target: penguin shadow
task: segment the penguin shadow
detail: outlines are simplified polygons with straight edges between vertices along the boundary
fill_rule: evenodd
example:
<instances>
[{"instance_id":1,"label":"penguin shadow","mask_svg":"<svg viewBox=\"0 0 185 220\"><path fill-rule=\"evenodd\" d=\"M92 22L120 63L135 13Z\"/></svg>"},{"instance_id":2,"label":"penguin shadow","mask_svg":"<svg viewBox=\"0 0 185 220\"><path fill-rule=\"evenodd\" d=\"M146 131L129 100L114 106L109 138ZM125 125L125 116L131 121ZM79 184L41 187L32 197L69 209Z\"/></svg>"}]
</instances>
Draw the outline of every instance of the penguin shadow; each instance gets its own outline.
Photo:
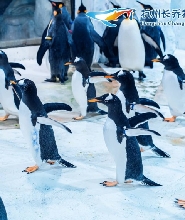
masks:
<instances>
[{"instance_id":1,"label":"penguin shadow","mask_svg":"<svg viewBox=\"0 0 185 220\"><path fill-rule=\"evenodd\" d=\"M83 189L76 187L70 185L64 184L60 182L61 178L63 178L63 172L65 176L65 174L64 170L70 168L66 168L59 165L53 165L43 164L41 168L35 172L30 174L27 174L27 181L29 185L33 185L31 186L36 190L41 192L46 191L44 192L49 192L56 189L63 189L71 191L82 191Z\"/></svg>"}]
</instances>

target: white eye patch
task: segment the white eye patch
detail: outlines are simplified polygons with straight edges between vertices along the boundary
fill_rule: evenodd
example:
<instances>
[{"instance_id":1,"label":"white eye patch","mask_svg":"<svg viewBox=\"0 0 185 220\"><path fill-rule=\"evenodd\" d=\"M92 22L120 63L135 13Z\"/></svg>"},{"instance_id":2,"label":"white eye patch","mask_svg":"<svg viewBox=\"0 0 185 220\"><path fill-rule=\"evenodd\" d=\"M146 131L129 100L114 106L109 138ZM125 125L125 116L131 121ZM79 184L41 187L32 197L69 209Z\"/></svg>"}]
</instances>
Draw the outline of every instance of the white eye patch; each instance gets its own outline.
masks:
<instances>
[{"instance_id":1,"label":"white eye patch","mask_svg":"<svg viewBox=\"0 0 185 220\"><path fill-rule=\"evenodd\" d=\"M4 54L4 52L0 50L0 54Z\"/></svg>"},{"instance_id":2,"label":"white eye patch","mask_svg":"<svg viewBox=\"0 0 185 220\"><path fill-rule=\"evenodd\" d=\"M106 97L105 101L107 101L113 99L113 95L112 97L111 93L108 94L110 95Z\"/></svg>"},{"instance_id":3,"label":"white eye patch","mask_svg":"<svg viewBox=\"0 0 185 220\"><path fill-rule=\"evenodd\" d=\"M24 79L20 80L18 83L19 85L23 85L24 83Z\"/></svg>"},{"instance_id":4,"label":"white eye patch","mask_svg":"<svg viewBox=\"0 0 185 220\"><path fill-rule=\"evenodd\" d=\"M118 76L121 76L127 74L125 72L121 70L118 74Z\"/></svg>"},{"instance_id":5,"label":"white eye patch","mask_svg":"<svg viewBox=\"0 0 185 220\"><path fill-rule=\"evenodd\" d=\"M166 60L170 58L168 55L164 55L166 56L162 59L165 60Z\"/></svg>"},{"instance_id":6,"label":"white eye patch","mask_svg":"<svg viewBox=\"0 0 185 220\"><path fill-rule=\"evenodd\" d=\"M78 57L76 57L74 61L74 63L80 61L80 58Z\"/></svg>"}]
</instances>

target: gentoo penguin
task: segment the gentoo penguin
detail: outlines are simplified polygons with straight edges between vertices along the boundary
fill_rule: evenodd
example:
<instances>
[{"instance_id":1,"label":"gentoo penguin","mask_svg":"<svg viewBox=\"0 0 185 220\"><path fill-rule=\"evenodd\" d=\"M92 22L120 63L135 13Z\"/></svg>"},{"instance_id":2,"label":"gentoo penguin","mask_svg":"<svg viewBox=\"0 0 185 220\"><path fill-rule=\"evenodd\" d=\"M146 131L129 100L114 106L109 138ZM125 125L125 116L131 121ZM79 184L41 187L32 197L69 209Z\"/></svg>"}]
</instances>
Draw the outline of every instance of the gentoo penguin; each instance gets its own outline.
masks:
<instances>
[{"instance_id":1,"label":"gentoo penguin","mask_svg":"<svg viewBox=\"0 0 185 220\"><path fill-rule=\"evenodd\" d=\"M116 95L121 101L122 105L122 109L125 115L129 118L130 118L141 113L150 112L156 113L158 116L164 119L164 117L161 113L154 109L147 107L150 106L157 108L160 108L158 104L152 100L151 100L144 98L139 98L139 95L135 85L135 82L132 74L128 71L125 71L121 70L113 74L105 76L105 78L112 78L116 80L120 83L120 87ZM153 141L152 136L148 135L147 136L141 135L143 136L137 136L138 144L142 145L141 150L142 152L146 150L150 149L157 155L163 157L169 157L171 156L154 145ZM139 125L138 127L145 129L149 129L148 121L144 123Z\"/></svg>"},{"instance_id":2,"label":"gentoo penguin","mask_svg":"<svg viewBox=\"0 0 185 220\"><path fill-rule=\"evenodd\" d=\"M146 77L143 71L144 66L145 62L145 50L143 40L145 41L155 48L157 53L158 52L160 56L161 54L161 50L159 45L143 30L140 33L140 29L138 21L132 15L132 19L131 19L126 15L128 14L124 14L126 18L122 21L119 29L118 38L118 43L119 61L121 66L123 70L134 71L139 71L139 78L140 82L144 78Z\"/></svg>"},{"instance_id":3,"label":"gentoo penguin","mask_svg":"<svg viewBox=\"0 0 185 220\"><path fill-rule=\"evenodd\" d=\"M0 219L3 220L8 220L6 210L3 202L1 196L0 199Z\"/></svg>"},{"instance_id":4,"label":"gentoo penguin","mask_svg":"<svg viewBox=\"0 0 185 220\"><path fill-rule=\"evenodd\" d=\"M67 28L63 20L60 7L62 7L62 4L57 5L54 7L52 3L52 5L54 8L53 12L53 16L48 26L47 31L45 30L42 36L42 40L41 44L37 53L37 62L40 66L42 63L42 59L46 51L49 49L49 61L50 65L51 77L50 79L46 79L45 81L50 82L56 82L56 78L59 78L60 82L63 83L68 79L67 76L68 67L63 65L70 59L71 53L70 55L71 34L69 33Z\"/></svg>"},{"instance_id":5,"label":"gentoo penguin","mask_svg":"<svg viewBox=\"0 0 185 220\"><path fill-rule=\"evenodd\" d=\"M124 17L122 14L117 20L113 21L109 21L109 22L117 25L116 27L109 27L107 26L104 32L102 37L105 43L109 49L109 56L107 57L109 61L109 62L104 64L107 66L112 67L116 67L116 64L119 64L118 51L118 36L119 28L121 23L124 18ZM113 6L113 8L121 8L121 6L115 4L111 2L111 3Z\"/></svg>"},{"instance_id":6,"label":"gentoo penguin","mask_svg":"<svg viewBox=\"0 0 185 220\"><path fill-rule=\"evenodd\" d=\"M141 28L141 30L143 30L149 35L156 41L159 46L160 44L160 39L162 40L163 46L164 52L165 50L165 38L160 26L158 25L153 25L155 26L149 25L148 24L144 22L149 22L156 23L157 21L155 14L156 13L151 5L146 5L138 1L137 2L142 6L144 10L149 11L151 16L142 17L140 20ZM145 66L150 66L148 67L153 68L153 63L151 60L157 57L157 54L154 48L149 45L148 43L144 42L145 50Z\"/></svg>"},{"instance_id":7,"label":"gentoo penguin","mask_svg":"<svg viewBox=\"0 0 185 220\"><path fill-rule=\"evenodd\" d=\"M185 75L181 67L180 66L178 61L176 57L170 54L166 54L168 55L163 56L159 59L155 59L151 61L155 62L159 62L163 64L164 66L164 72L163 76L162 81L163 90L169 106L172 117L170 118L165 118L164 120L169 122L173 122L175 121L177 116L185 116L185 89L184 85L185 81Z\"/></svg>"},{"instance_id":8,"label":"gentoo penguin","mask_svg":"<svg viewBox=\"0 0 185 220\"><path fill-rule=\"evenodd\" d=\"M176 198L174 202L180 206L181 207L185 209L185 200L177 199Z\"/></svg>"},{"instance_id":9,"label":"gentoo penguin","mask_svg":"<svg viewBox=\"0 0 185 220\"><path fill-rule=\"evenodd\" d=\"M10 114L18 117L18 110L20 102L20 100L17 96L16 93L18 94L21 99L21 92L18 86L16 85L15 84L13 88L10 83L16 80L15 78L14 71L12 68L12 67L16 68L20 68L25 69L23 65L22 64L14 63L10 63L9 64L7 55L1 49L0 52L0 101L5 112L5 116L4 117L0 117L0 121L6 121Z\"/></svg>"},{"instance_id":10,"label":"gentoo penguin","mask_svg":"<svg viewBox=\"0 0 185 220\"><path fill-rule=\"evenodd\" d=\"M35 171L42 165L42 161L46 161L51 164L56 161L60 164L67 167L75 168L75 166L61 158L61 156L59 155L57 147L53 130L51 124L62 128L71 133L71 130L64 125L48 118L47 113L42 103L37 95L37 89L33 81L27 79L23 79L18 81L18 85L20 86L22 93L22 97L19 108L19 121L21 130L25 138L31 149L36 165L31 167L27 167L24 171L28 173L31 173ZM71 111L71 107L63 103L63 110Z\"/></svg>"},{"instance_id":11,"label":"gentoo penguin","mask_svg":"<svg viewBox=\"0 0 185 220\"><path fill-rule=\"evenodd\" d=\"M89 17L86 16L86 7L85 7L82 2L78 10L78 15L75 19L72 26L72 55L73 61L76 57L80 57L84 59L90 71L92 63L94 52L94 43L98 44L98 45L105 54L107 54L107 48L102 39L99 35L94 29L93 25ZM97 105L97 103L88 103L87 113L88 112L96 112L100 114L104 113L104 111L100 110ZM87 92L87 96L88 98L92 98L96 96L96 91L95 87L93 83L89 83L88 89Z\"/></svg>"},{"instance_id":12,"label":"gentoo penguin","mask_svg":"<svg viewBox=\"0 0 185 220\"><path fill-rule=\"evenodd\" d=\"M142 113L141 115L129 120L127 118L122 111L122 107L120 99L116 96L112 94L105 94L105 95L98 97L89 100L89 102L98 102L104 104L108 107L108 117L105 123L103 131L104 133L104 138L107 148L114 158L116 165L116 181L111 182L105 181L103 183L104 186L114 186L118 184L129 183L136 181L143 184L151 186L161 186L147 178L143 174L143 168L140 149L137 141L134 136L145 134L149 134L154 133L160 135L154 131L144 130L140 128L134 129L131 128L130 124L132 124L131 120L134 120L136 124L149 119L151 117L145 117L145 116L152 115L157 116L153 113L145 113L143 117Z\"/></svg>"},{"instance_id":13,"label":"gentoo penguin","mask_svg":"<svg viewBox=\"0 0 185 220\"><path fill-rule=\"evenodd\" d=\"M88 110L88 103L87 99L91 96L88 96L88 89L90 85L91 80L89 79L90 73L90 71L84 59L76 57L76 59L71 63L67 63L64 65L73 64L76 68L76 69L72 76L72 80L71 82L73 95L76 101L79 105L80 109L80 116L73 119L77 120L80 120L84 118L85 117ZM98 108L97 113L103 115L108 113L104 111L99 109ZM96 92L95 93L96 95Z\"/></svg>"}]
</instances>

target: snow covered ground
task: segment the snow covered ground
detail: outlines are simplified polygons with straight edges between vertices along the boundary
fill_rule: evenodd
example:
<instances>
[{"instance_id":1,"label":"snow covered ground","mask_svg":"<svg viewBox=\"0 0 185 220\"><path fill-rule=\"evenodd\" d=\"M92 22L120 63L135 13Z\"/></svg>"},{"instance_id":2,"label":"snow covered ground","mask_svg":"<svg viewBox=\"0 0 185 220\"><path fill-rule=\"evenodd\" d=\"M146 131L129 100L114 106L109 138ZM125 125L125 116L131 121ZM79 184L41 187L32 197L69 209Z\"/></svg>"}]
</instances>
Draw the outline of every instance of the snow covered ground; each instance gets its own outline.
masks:
<instances>
[{"instance_id":1,"label":"snow covered ground","mask_svg":"<svg viewBox=\"0 0 185 220\"><path fill-rule=\"evenodd\" d=\"M106 188L99 184L105 180L115 180L115 164L105 145L103 138L103 125L107 116L98 116L88 117L82 121L75 122L70 119L78 113L78 107L72 96L70 82L67 82L65 86L59 84L49 83L43 83L44 78L49 77L49 70L44 66L38 67L35 60L21 60L28 70L21 72L24 77L28 77L34 80L37 85L41 99L45 102L54 100L69 103L73 108L73 112L65 113L59 112L52 115L61 120L66 121L66 125L72 130L73 134L69 134L63 130L58 128L54 128L59 151L63 158L76 165L77 169L69 169L56 165L52 166L45 164L36 172L28 175L22 171L27 167L34 164L31 154L20 130L10 126L12 119L0 125L0 171L1 175L0 188L0 195L4 202L7 212L9 220L25 220L30 219L34 220L45 219L59 220L63 219L72 220L121 220L125 219L130 220L180 220L185 219L185 211L174 204L174 198L185 198L185 173L184 169L185 165L185 118L179 117L175 123L168 123L164 122L160 119L151 120L150 124L150 128L159 132L163 136L154 138L154 141L157 146L170 154L172 158L166 159L160 158L149 151L142 153L144 169L144 174L149 178L164 186L158 187L149 187L145 186L128 184L122 185L112 188ZM157 62L153 70L145 69L147 77L143 83L136 82L139 91L140 97L154 98L162 77L163 66ZM183 62L185 51L176 51L176 56L178 57L182 67L185 68ZM161 111L165 116L169 116L169 109L162 101ZM98 94L108 90L106 86L97 85ZM159 90L157 98L160 101L161 94ZM115 72L115 69L105 69L106 71ZM1 110L0 115L3 115L3 110Z\"/></svg>"}]
</instances>

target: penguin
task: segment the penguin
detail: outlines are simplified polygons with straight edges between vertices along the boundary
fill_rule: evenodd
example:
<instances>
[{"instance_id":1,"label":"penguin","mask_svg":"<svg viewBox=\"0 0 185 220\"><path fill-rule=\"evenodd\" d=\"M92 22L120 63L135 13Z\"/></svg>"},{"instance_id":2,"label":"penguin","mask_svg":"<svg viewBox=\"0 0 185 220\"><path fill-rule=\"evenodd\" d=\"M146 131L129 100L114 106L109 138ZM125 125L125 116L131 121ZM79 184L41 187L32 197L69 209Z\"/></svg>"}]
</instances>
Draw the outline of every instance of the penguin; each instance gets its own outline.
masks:
<instances>
[{"instance_id":1,"label":"penguin","mask_svg":"<svg viewBox=\"0 0 185 220\"><path fill-rule=\"evenodd\" d=\"M65 24L62 16L61 11L62 4L57 4L54 8L53 12L53 16L48 26L47 31L45 30L42 36L42 39L41 44L37 53L37 62L40 66L42 64L42 60L44 55L47 50L49 50L49 59L51 75L51 78L44 81L48 82L56 82L56 78L59 78L61 84L68 80L67 74L68 68L68 67L63 65L70 59L71 55L70 53L71 35L68 31L68 30ZM53 2L52 5L53 7Z\"/></svg>"},{"instance_id":2,"label":"penguin","mask_svg":"<svg viewBox=\"0 0 185 220\"><path fill-rule=\"evenodd\" d=\"M179 116L185 116L185 89L184 85L185 81L185 75L182 68L180 66L177 58L171 54L167 54L157 59L151 60L154 62L159 62L163 64L164 66L164 71L162 81L163 90L169 106L172 117L170 118L165 118L164 121L171 122L175 122L176 118Z\"/></svg>"},{"instance_id":3,"label":"penguin","mask_svg":"<svg viewBox=\"0 0 185 220\"><path fill-rule=\"evenodd\" d=\"M50 108L49 103L45 109L37 94L37 89L33 81L26 79L21 79L13 83L17 83L20 87L22 93L22 97L19 108L19 120L20 128L27 142L30 147L36 164L34 166L28 167L23 172L32 173L40 168L43 161L45 161L52 164L56 161L63 166L71 168L77 167L70 163L65 160L59 155L57 147L53 130L51 125L54 125L64 129L70 133L72 133L68 127L49 118L45 110ZM71 111L71 107L65 104L61 104L63 105L63 110Z\"/></svg>"},{"instance_id":4,"label":"penguin","mask_svg":"<svg viewBox=\"0 0 185 220\"><path fill-rule=\"evenodd\" d=\"M175 201L174 202L178 205L184 209L185 209L185 200L179 199L175 199Z\"/></svg>"},{"instance_id":5,"label":"penguin","mask_svg":"<svg viewBox=\"0 0 185 220\"><path fill-rule=\"evenodd\" d=\"M135 82L132 74L128 71L121 70L113 74L105 76L105 78L109 78L117 80L120 84L120 87L116 95L121 101L122 105L122 109L125 115L129 118L133 117L135 115L142 114L140 113L152 112L163 119L164 119L164 117L159 111L147 106L151 106L160 109L160 107L157 103L152 100L151 100L144 98L139 98L139 95L135 85ZM171 156L154 145L153 141L152 136L149 135L145 136L141 135L143 136L138 136L136 137L139 144L143 146L141 148L141 152L142 152L149 149L151 150L157 155L161 157L169 158ZM148 121L144 123L139 125L138 128L149 129Z\"/></svg>"},{"instance_id":6,"label":"penguin","mask_svg":"<svg viewBox=\"0 0 185 220\"><path fill-rule=\"evenodd\" d=\"M14 73L14 70L11 68L18 68L25 69L25 68L22 64L16 63L10 63L8 62L8 58L5 52L1 50L0 51L0 101L3 108L5 112L5 116L1 117L0 116L0 121L4 121L7 120L10 115L14 115L14 116L18 117L18 112L20 101L21 100L17 97L16 92L21 98L21 92L18 86L16 85L15 84L13 88L10 83L16 80Z\"/></svg>"},{"instance_id":7,"label":"penguin","mask_svg":"<svg viewBox=\"0 0 185 220\"><path fill-rule=\"evenodd\" d=\"M162 41L163 45L163 46L164 52L166 47L165 42L165 37L162 31L160 26L158 25L153 26L149 25L146 25L145 22L149 22L156 23L157 21L156 17L155 16L155 12L152 6L148 5L146 5L138 1L135 2L137 2L142 6L144 10L149 11L150 11L151 17L147 17L147 15L145 18L141 18L140 21L141 26L141 31L143 30L149 35L156 41L159 46L160 44L160 40ZM148 43L144 42L145 50L145 66L150 66L148 67L153 68L153 63L151 60L157 57L157 54L154 48L151 47Z\"/></svg>"},{"instance_id":8,"label":"penguin","mask_svg":"<svg viewBox=\"0 0 185 220\"><path fill-rule=\"evenodd\" d=\"M121 23L118 34L118 46L119 62L123 70L134 71L139 71L139 81L142 81L146 76L143 72L145 61L145 49L144 45L143 40L145 41L153 47L159 55L161 55L161 51L160 47L154 39L150 36L143 30L140 31L140 27L135 14L132 17L132 19L125 14L123 15L126 17Z\"/></svg>"},{"instance_id":9,"label":"penguin","mask_svg":"<svg viewBox=\"0 0 185 220\"><path fill-rule=\"evenodd\" d=\"M74 61L72 63L70 62L66 63L65 65L71 64L75 66L76 69L72 76L72 80L71 82L73 95L76 101L79 105L80 109L80 116L72 119L77 120L81 120L86 116L88 109L88 89L92 81L89 79L91 73L84 59L82 58L76 57ZM99 109L97 112L97 113L103 115L108 113L104 111Z\"/></svg>"},{"instance_id":10,"label":"penguin","mask_svg":"<svg viewBox=\"0 0 185 220\"><path fill-rule=\"evenodd\" d=\"M73 61L76 57L80 57L84 59L90 71L91 71L91 67L93 59L94 51L94 43L98 44L102 51L106 54L108 53L108 49L102 39L99 35L94 29L93 25L89 17L86 16L86 8L81 1L81 4L78 10L78 15L75 19L72 26L72 59ZM97 103L88 103L87 112L95 112L101 115L104 115L105 113L104 111L98 108ZM87 98L91 98L96 96L96 91L95 87L93 83L89 83L89 85L87 91Z\"/></svg>"},{"instance_id":11,"label":"penguin","mask_svg":"<svg viewBox=\"0 0 185 220\"><path fill-rule=\"evenodd\" d=\"M2 199L0 196L0 219L3 220L8 220L6 210Z\"/></svg>"},{"instance_id":12,"label":"penguin","mask_svg":"<svg viewBox=\"0 0 185 220\"><path fill-rule=\"evenodd\" d=\"M111 67L116 67L116 64L119 64L118 51L118 36L119 28L121 23L124 18L124 17L122 14L117 20L113 21L108 21L110 22L117 25L116 27L112 27L106 26L106 28L102 36L103 39L105 43L109 49L109 56L107 57L109 61L108 63L105 63L106 66ZM113 6L113 8L121 8L121 6L119 5L115 5L115 4L111 2L111 3Z\"/></svg>"},{"instance_id":13,"label":"penguin","mask_svg":"<svg viewBox=\"0 0 185 220\"><path fill-rule=\"evenodd\" d=\"M129 120L128 120L122 110L122 105L120 99L115 95L109 93L89 100L89 102L98 102L103 104L108 107L108 117L103 128L104 138L107 147L109 151L112 155L115 161L116 165L116 181L111 182L105 181L103 183L104 186L116 186L117 184L130 183L135 181L142 184L152 186L161 186L158 184L145 177L143 174L143 168L141 154L139 146L135 136L142 134L154 134L159 135L156 131L144 130L141 128L131 128L130 124L132 124L132 120L134 120L135 126L138 122L140 123L153 117L155 118L157 116L153 113L146 113Z\"/></svg>"}]
</instances>

